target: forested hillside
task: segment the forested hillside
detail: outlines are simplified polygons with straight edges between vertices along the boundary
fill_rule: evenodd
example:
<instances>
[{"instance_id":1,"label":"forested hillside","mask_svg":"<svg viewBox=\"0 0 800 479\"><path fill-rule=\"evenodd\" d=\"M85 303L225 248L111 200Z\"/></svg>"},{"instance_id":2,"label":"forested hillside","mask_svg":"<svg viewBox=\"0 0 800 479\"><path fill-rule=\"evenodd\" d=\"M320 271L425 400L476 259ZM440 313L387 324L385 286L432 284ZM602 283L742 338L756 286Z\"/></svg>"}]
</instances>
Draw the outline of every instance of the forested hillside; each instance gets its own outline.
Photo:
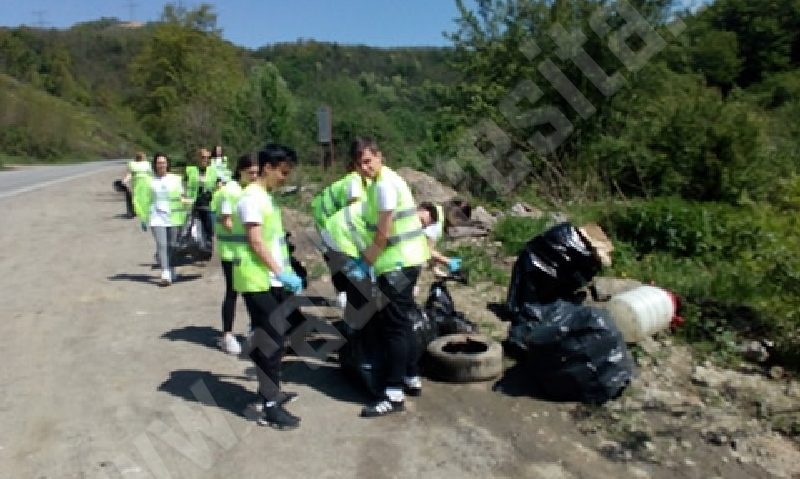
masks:
<instances>
[{"instance_id":1,"label":"forested hillside","mask_svg":"<svg viewBox=\"0 0 800 479\"><path fill-rule=\"evenodd\" d=\"M180 158L199 146L221 143L232 157L270 141L284 141L296 146L304 163L318 161L316 110L322 103L332 106L337 157L342 157L352 134L375 135L394 164L415 164L489 204L501 205L520 198L542 206L564 208L577 219L599 221L616 241L617 253L611 273L654 281L687 296L687 337L726 354L735 350L737 342L757 334L770 338L781 360L800 366L800 270L797 210L800 206L798 155L800 148L800 4L795 0L715 0L693 12L681 12L673 0L479 0L473 12L457 0L462 18L451 29L452 48L381 49L303 41L246 50L221 38L212 6L188 10L167 4L160 22L132 26L113 19L101 19L61 31L24 28L0 29L0 159L53 159L130 155L135 149L163 149ZM508 222L499 226L495 239L519 245L542 225Z\"/></svg>"}]
</instances>

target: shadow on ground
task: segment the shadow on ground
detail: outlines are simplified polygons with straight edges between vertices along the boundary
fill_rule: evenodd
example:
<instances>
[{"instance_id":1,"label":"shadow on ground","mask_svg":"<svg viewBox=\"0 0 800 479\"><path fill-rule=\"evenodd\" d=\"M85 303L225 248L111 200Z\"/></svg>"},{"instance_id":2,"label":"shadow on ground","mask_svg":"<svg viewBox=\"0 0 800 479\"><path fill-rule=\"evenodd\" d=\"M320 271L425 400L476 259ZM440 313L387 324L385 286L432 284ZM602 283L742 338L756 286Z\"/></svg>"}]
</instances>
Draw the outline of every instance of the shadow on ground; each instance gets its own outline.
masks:
<instances>
[{"instance_id":1,"label":"shadow on ground","mask_svg":"<svg viewBox=\"0 0 800 479\"><path fill-rule=\"evenodd\" d=\"M368 402L371 398L364 389L355 383L354 379L345 374L337 363L320 363L313 359L293 356L284 357L282 377L284 384L302 384L314 389L335 400L343 402L361 404ZM255 374L254 368L248 368L246 374Z\"/></svg>"},{"instance_id":2,"label":"shadow on ground","mask_svg":"<svg viewBox=\"0 0 800 479\"><path fill-rule=\"evenodd\" d=\"M222 334L220 330L209 326L186 326L181 328L173 329L162 334L161 338L173 341L183 341L198 344L213 349L217 349L217 340Z\"/></svg>"},{"instance_id":3,"label":"shadow on ground","mask_svg":"<svg viewBox=\"0 0 800 479\"><path fill-rule=\"evenodd\" d=\"M208 371L192 370L177 370L170 373L170 377L159 386L157 391L163 391L188 401L201 403L207 406L215 406L230 412L235 415L250 419L247 406L257 400L255 389L250 390L238 384L224 380L226 379L247 380L247 377L216 374Z\"/></svg>"}]
</instances>

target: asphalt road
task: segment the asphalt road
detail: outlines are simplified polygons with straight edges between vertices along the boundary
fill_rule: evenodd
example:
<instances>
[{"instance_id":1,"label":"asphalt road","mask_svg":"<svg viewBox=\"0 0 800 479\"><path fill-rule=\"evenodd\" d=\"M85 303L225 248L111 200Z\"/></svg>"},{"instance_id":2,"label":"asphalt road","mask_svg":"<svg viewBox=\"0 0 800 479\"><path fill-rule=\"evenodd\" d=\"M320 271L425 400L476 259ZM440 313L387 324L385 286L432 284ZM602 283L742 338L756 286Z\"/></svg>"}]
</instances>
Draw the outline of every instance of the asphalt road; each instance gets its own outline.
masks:
<instances>
[{"instance_id":1,"label":"asphalt road","mask_svg":"<svg viewBox=\"0 0 800 479\"><path fill-rule=\"evenodd\" d=\"M62 182L93 174L106 169L115 168L120 170L120 179L124 172L124 163L128 160L106 160L102 161L62 165L46 165L28 166L7 170L0 170L0 199L32 191Z\"/></svg>"}]
</instances>

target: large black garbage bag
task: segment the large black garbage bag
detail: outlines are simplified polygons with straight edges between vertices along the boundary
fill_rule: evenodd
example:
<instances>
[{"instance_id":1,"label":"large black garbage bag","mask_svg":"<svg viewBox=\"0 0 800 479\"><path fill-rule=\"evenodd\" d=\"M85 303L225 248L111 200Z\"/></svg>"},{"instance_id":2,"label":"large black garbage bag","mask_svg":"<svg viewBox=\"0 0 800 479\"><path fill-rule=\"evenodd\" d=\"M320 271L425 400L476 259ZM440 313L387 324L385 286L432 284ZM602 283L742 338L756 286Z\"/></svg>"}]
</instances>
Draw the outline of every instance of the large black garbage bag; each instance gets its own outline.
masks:
<instances>
[{"instance_id":1,"label":"large black garbage bag","mask_svg":"<svg viewBox=\"0 0 800 479\"><path fill-rule=\"evenodd\" d=\"M524 365L536 387L551 399L558 400L579 401L592 404L600 404L619 396L632 379L634 369L632 359L626 347L623 337L606 310L559 301L545 305L526 304L528 314L537 319L514 325L509 332L509 343L525 353Z\"/></svg>"},{"instance_id":2,"label":"large black garbage bag","mask_svg":"<svg viewBox=\"0 0 800 479\"><path fill-rule=\"evenodd\" d=\"M600 270L602 265L592 252L590 244L571 223L561 223L530 240L515 262L507 294L506 307L511 316L516 316L526 303L548 304L559 299L572 299L576 290L586 285Z\"/></svg>"},{"instance_id":3,"label":"large black garbage bag","mask_svg":"<svg viewBox=\"0 0 800 479\"><path fill-rule=\"evenodd\" d=\"M425 304L425 312L436 328L436 336L442 336L451 334L468 333L473 333L477 332L477 326L471 321L465 318L464 314L460 311L456 311L455 306L444 279L433 281L430 288L428 297Z\"/></svg>"},{"instance_id":4,"label":"large black garbage bag","mask_svg":"<svg viewBox=\"0 0 800 479\"><path fill-rule=\"evenodd\" d=\"M193 260L198 261L207 261L213 256L213 246L211 238L206 237L203 231L202 223L197 209L193 209L186 219L183 225L179 227L174 246L176 256L181 257L187 256Z\"/></svg>"}]
</instances>

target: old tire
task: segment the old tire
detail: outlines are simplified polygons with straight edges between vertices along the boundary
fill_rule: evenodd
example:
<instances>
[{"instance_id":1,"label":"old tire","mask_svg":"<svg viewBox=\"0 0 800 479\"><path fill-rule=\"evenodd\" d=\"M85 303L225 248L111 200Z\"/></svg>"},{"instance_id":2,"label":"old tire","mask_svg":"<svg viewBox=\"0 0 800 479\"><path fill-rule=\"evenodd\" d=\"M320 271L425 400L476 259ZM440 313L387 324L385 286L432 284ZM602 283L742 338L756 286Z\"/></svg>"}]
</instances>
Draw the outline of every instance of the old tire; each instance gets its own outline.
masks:
<instances>
[{"instance_id":1,"label":"old tire","mask_svg":"<svg viewBox=\"0 0 800 479\"><path fill-rule=\"evenodd\" d=\"M502 373L502 348L499 343L486 336L479 334L461 334L443 335L431 342L427 349L429 354L427 368L431 376L437 379L453 382L472 382L493 379Z\"/></svg>"}]
</instances>

